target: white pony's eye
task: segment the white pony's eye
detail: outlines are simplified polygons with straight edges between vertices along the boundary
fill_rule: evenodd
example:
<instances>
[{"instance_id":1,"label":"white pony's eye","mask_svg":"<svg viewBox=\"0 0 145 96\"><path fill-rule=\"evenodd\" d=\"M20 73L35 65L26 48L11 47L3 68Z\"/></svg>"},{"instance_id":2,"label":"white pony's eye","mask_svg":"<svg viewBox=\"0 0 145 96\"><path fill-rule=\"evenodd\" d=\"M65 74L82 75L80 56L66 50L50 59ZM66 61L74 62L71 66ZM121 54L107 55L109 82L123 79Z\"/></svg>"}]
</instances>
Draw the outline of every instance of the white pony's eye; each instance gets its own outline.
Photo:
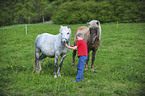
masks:
<instances>
[{"instance_id":1,"label":"white pony's eye","mask_svg":"<svg viewBox=\"0 0 145 96\"><path fill-rule=\"evenodd\" d=\"M66 34L69 35L69 33Z\"/></svg>"}]
</instances>

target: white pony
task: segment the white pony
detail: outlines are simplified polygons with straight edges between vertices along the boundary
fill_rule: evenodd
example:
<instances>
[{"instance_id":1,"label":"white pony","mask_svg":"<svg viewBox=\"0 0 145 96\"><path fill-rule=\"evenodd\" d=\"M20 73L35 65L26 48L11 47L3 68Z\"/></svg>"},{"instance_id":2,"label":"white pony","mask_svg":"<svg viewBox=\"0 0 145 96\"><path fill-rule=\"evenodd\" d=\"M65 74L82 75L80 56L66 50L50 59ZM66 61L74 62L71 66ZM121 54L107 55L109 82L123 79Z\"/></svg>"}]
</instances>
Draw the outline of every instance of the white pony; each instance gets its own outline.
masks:
<instances>
[{"instance_id":1,"label":"white pony","mask_svg":"<svg viewBox=\"0 0 145 96\"><path fill-rule=\"evenodd\" d=\"M38 73L41 71L41 65L40 61L45 58L48 57L55 58L55 63L54 78L56 78L58 74L58 78L60 75L61 77L60 72L64 58L65 58L67 53L69 49L63 45L66 43L69 45L70 45L71 32L71 28L70 30L69 26L61 26L60 31L60 33L56 35L48 34L49 33L44 33L40 35L38 35L35 41L35 50L34 59L35 63L34 64L34 68L33 73L35 70L37 74ZM60 55L61 57L60 63L59 65L59 69L58 66L58 59ZM40 57L40 53L41 51L42 55ZM58 68L58 72L57 69L57 67ZM39 68L38 66L39 64ZM57 74L56 73L57 70Z\"/></svg>"}]
</instances>

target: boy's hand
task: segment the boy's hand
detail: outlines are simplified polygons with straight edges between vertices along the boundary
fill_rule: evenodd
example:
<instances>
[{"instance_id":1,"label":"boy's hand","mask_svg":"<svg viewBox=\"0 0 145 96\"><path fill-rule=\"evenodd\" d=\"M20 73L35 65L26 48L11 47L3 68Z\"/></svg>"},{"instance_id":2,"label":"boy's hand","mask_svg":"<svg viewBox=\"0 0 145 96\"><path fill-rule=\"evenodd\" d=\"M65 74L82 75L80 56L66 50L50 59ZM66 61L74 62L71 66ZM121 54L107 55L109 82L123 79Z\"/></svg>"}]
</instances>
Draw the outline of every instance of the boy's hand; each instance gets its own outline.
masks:
<instances>
[{"instance_id":1,"label":"boy's hand","mask_svg":"<svg viewBox=\"0 0 145 96\"><path fill-rule=\"evenodd\" d=\"M65 45L66 47L71 49L76 50L77 48L77 46L71 47L66 44Z\"/></svg>"},{"instance_id":2,"label":"boy's hand","mask_svg":"<svg viewBox=\"0 0 145 96\"><path fill-rule=\"evenodd\" d=\"M67 47L68 46L66 42L65 46Z\"/></svg>"},{"instance_id":3,"label":"boy's hand","mask_svg":"<svg viewBox=\"0 0 145 96\"><path fill-rule=\"evenodd\" d=\"M71 47L74 47L74 45L71 45Z\"/></svg>"}]
</instances>

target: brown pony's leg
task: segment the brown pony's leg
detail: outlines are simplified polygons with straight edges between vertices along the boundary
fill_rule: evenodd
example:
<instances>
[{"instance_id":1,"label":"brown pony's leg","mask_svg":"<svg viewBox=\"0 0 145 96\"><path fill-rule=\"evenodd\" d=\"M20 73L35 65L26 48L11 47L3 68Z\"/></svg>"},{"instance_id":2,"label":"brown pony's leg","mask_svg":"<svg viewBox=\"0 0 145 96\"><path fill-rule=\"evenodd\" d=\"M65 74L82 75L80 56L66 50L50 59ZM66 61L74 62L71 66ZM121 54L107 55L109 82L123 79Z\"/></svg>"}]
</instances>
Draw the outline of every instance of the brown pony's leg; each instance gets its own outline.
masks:
<instances>
[{"instance_id":1,"label":"brown pony's leg","mask_svg":"<svg viewBox=\"0 0 145 96\"><path fill-rule=\"evenodd\" d=\"M76 50L74 50L73 53L73 58L72 67L75 67L75 62Z\"/></svg>"},{"instance_id":2,"label":"brown pony's leg","mask_svg":"<svg viewBox=\"0 0 145 96\"><path fill-rule=\"evenodd\" d=\"M91 70L94 71L94 67L95 55L97 50L93 50L92 53L92 59Z\"/></svg>"},{"instance_id":3,"label":"brown pony's leg","mask_svg":"<svg viewBox=\"0 0 145 96\"><path fill-rule=\"evenodd\" d=\"M91 70L94 71L94 67L95 55L97 51L100 44L100 40L96 39L98 40L95 42L97 42L95 48L92 53L92 59Z\"/></svg>"},{"instance_id":4,"label":"brown pony's leg","mask_svg":"<svg viewBox=\"0 0 145 96\"><path fill-rule=\"evenodd\" d=\"M88 64L89 58L89 53L90 51L88 49L88 57L86 63L85 70L89 69L88 68Z\"/></svg>"}]
</instances>

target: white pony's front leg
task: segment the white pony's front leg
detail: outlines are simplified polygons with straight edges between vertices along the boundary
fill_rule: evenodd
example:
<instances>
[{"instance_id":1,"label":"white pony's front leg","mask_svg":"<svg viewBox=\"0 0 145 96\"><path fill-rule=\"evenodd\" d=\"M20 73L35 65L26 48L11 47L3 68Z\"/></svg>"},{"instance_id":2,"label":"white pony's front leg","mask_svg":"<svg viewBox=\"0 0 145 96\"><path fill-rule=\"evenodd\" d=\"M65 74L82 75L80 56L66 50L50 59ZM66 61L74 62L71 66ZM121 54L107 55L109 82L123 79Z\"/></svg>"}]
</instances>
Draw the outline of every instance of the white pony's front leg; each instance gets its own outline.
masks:
<instances>
[{"instance_id":1,"label":"white pony's front leg","mask_svg":"<svg viewBox=\"0 0 145 96\"><path fill-rule=\"evenodd\" d=\"M56 73L58 66L58 56L55 56L55 67L54 74L54 78L57 78L57 74Z\"/></svg>"},{"instance_id":2,"label":"white pony's front leg","mask_svg":"<svg viewBox=\"0 0 145 96\"><path fill-rule=\"evenodd\" d=\"M61 76L60 73L63 62L63 61L66 56L66 54L64 54L61 58L58 70L57 73L59 78Z\"/></svg>"}]
</instances>

